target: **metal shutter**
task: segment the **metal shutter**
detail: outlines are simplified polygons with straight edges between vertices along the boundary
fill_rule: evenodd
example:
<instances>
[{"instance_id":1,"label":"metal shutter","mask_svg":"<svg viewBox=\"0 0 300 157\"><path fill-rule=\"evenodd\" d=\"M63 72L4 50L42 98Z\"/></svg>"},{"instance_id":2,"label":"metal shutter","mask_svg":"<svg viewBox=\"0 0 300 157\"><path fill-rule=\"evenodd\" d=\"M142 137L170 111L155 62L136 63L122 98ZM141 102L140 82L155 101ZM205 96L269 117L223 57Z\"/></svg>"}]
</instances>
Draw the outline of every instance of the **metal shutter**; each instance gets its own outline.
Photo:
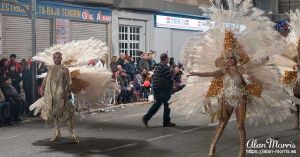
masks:
<instances>
[{"instance_id":1,"label":"metal shutter","mask_svg":"<svg viewBox=\"0 0 300 157\"><path fill-rule=\"evenodd\" d=\"M70 41L75 40L83 40L88 39L92 37L96 38L94 39L99 39L104 42L107 43L107 24L91 23L84 22L70 21Z\"/></svg>"},{"instance_id":2,"label":"metal shutter","mask_svg":"<svg viewBox=\"0 0 300 157\"><path fill-rule=\"evenodd\" d=\"M3 57L9 57L10 54L14 53L16 54L18 59L28 58L32 56L32 50L31 45L32 47L31 40L32 42L31 33L31 23L30 19L26 17L8 16L3 16L2 28L3 36ZM37 33L37 52L39 52L48 47L51 45L52 36L51 21L50 19L37 19L37 27L36 25Z\"/></svg>"},{"instance_id":3,"label":"metal shutter","mask_svg":"<svg viewBox=\"0 0 300 157\"><path fill-rule=\"evenodd\" d=\"M16 54L18 58L28 58L31 53L31 24L30 19L25 17L7 16L3 16L3 24L2 28L3 36L3 57L9 57L10 54L14 53Z\"/></svg>"},{"instance_id":4,"label":"metal shutter","mask_svg":"<svg viewBox=\"0 0 300 157\"><path fill-rule=\"evenodd\" d=\"M37 19L37 28L36 26L37 32L37 53L42 51L47 48L48 48L52 45L53 33L52 21L49 19Z\"/></svg>"}]
</instances>

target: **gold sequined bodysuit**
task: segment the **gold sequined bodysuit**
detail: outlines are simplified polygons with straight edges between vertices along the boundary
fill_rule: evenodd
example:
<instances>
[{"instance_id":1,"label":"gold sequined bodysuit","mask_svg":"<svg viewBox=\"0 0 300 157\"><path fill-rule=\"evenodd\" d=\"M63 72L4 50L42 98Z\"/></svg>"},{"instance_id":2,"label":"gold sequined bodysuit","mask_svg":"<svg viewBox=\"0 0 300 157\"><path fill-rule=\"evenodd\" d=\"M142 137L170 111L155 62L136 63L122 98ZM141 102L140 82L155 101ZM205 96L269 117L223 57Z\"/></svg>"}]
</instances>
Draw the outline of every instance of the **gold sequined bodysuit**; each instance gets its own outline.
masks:
<instances>
[{"instance_id":1,"label":"gold sequined bodysuit","mask_svg":"<svg viewBox=\"0 0 300 157\"><path fill-rule=\"evenodd\" d=\"M240 100L242 100L242 97L246 95L246 94L243 87L243 79L241 75L237 73L230 75L230 74L226 72L224 76L223 83L224 85L223 90L221 94L222 96L229 105L233 107L237 107L239 103Z\"/></svg>"}]
</instances>

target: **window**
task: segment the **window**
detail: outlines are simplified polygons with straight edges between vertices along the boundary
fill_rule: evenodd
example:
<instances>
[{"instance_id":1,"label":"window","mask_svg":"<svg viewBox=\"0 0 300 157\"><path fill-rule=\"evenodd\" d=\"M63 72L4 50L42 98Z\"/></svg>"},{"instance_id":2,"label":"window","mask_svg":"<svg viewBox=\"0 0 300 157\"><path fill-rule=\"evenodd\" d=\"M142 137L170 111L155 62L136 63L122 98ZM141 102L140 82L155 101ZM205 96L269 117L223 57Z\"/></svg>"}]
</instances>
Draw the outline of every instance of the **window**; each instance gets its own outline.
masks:
<instances>
[{"instance_id":1,"label":"window","mask_svg":"<svg viewBox=\"0 0 300 157\"><path fill-rule=\"evenodd\" d=\"M140 27L136 26L119 25L119 51L120 53L124 53L132 57L132 58L135 62L137 57L138 52L140 49Z\"/></svg>"},{"instance_id":2,"label":"window","mask_svg":"<svg viewBox=\"0 0 300 157\"><path fill-rule=\"evenodd\" d=\"M253 6L265 11L269 11L270 10L271 0L253 0Z\"/></svg>"},{"instance_id":3,"label":"window","mask_svg":"<svg viewBox=\"0 0 300 157\"><path fill-rule=\"evenodd\" d=\"M298 8L300 8L300 0L279 0L279 9L278 13L281 14L283 14L290 11L290 10L294 10Z\"/></svg>"}]
</instances>

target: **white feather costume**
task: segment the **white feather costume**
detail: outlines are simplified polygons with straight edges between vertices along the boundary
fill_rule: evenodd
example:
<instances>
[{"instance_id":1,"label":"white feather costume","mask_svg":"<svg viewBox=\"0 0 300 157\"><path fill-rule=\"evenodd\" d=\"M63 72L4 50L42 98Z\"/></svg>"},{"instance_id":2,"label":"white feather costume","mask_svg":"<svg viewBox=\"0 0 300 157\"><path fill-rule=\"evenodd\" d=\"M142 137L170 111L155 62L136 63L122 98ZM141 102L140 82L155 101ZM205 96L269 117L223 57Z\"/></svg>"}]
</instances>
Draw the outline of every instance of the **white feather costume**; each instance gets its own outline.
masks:
<instances>
[{"instance_id":1,"label":"white feather costume","mask_svg":"<svg viewBox=\"0 0 300 157\"><path fill-rule=\"evenodd\" d=\"M66 44L58 45L54 45L53 47L46 49L42 52L33 57L34 60L42 62L49 66L54 65L53 58L53 54L56 52L62 52L62 64L69 69L72 81L71 85L71 89L75 96L75 108L78 112L82 113L91 109L99 108L101 106L109 104L114 95L115 85L114 81L112 78L112 74L109 70L99 66L93 67L87 66L89 61L93 59L101 59L105 60L108 54L108 47L102 41L91 38L92 39L85 40L73 41ZM43 118L48 116L42 114L47 114L47 112L42 112L44 110L50 106L44 102L43 97L30 106L30 110L35 110L35 114L41 112Z\"/></svg>"},{"instance_id":2,"label":"white feather costume","mask_svg":"<svg viewBox=\"0 0 300 157\"><path fill-rule=\"evenodd\" d=\"M290 18L289 27L290 31L285 41L285 48L282 54L282 55L275 56L272 61L273 64L277 65L281 72L283 84L284 84L289 88L287 88L290 94L293 95L295 94L299 96L300 89L296 89L295 88L297 84L300 85L300 67L298 61L300 50L300 10L297 8L294 12L290 12L288 15ZM293 89L294 89L296 90L294 92Z\"/></svg>"},{"instance_id":3,"label":"white feather costume","mask_svg":"<svg viewBox=\"0 0 300 157\"><path fill-rule=\"evenodd\" d=\"M196 72L212 72L218 70L219 59L222 57L224 49L224 39L226 30L232 32L238 43L242 47L236 52L245 55L240 57L248 60L239 65L239 69L241 69L244 79L248 85L243 90L247 96L247 111L248 119L253 120L257 118L263 119L266 123L270 123L276 120L280 121L291 115L290 109L292 106L292 101L300 101L288 95L280 82L280 70L273 65L268 63L268 56L281 53L283 48L283 43L279 40L273 39L280 39L280 35L273 28L273 22L268 18L263 16L264 12L252 6L252 0L233 0L228 2L229 6L229 10L225 10L217 3L208 9L211 19L214 23L209 31L202 33L197 33L191 38L187 42L182 52L182 62L186 65L188 70ZM186 86L183 90L173 95L171 99L171 103L174 108L186 114L198 113L204 109L208 102L211 104L211 112L218 111L220 107L218 100L225 94L227 89L220 85L220 79L212 81L212 78L204 77L193 77L187 78ZM215 95L208 95L211 87L218 91ZM223 77L221 84L226 83ZM230 103L230 105L236 107L235 103Z\"/></svg>"}]
</instances>

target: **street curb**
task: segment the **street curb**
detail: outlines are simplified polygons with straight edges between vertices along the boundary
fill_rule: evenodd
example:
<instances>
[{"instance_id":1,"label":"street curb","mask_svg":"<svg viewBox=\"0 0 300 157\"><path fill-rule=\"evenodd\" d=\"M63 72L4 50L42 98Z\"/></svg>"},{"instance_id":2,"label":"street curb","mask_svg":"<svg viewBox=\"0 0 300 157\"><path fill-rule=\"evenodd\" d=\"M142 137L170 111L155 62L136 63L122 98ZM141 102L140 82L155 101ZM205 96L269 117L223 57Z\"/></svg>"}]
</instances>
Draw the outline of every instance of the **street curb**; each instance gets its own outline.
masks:
<instances>
[{"instance_id":1,"label":"street curb","mask_svg":"<svg viewBox=\"0 0 300 157\"><path fill-rule=\"evenodd\" d=\"M106 107L97 109L91 109L91 110L87 112L82 112L85 114L103 113L112 112L113 109L117 109L119 108L124 109L128 107L140 105L149 105L154 102L147 101L149 102L140 102L124 104L115 105L111 104ZM18 124L25 124L33 121L42 120L40 116L36 116L38 117L30 117L25 119L21 122Z\"/></svg>"},{"instance_id":2,"label":"street curb","mask_svg":"<svg viewBox=\"0 0 300 157\"><path fill-rule=\"evenodd\" d=\"M87 112L88 114L97 113L109 112L111 110L120 108L125 109L123 108L139 105L149 105L153 103L154 102L147 101L149 102L139 102L133 103L123 104L115 105L111 104L106 107L102 108L95 109L91 109L91 110Z\"/></svg>"}]
</instances>

